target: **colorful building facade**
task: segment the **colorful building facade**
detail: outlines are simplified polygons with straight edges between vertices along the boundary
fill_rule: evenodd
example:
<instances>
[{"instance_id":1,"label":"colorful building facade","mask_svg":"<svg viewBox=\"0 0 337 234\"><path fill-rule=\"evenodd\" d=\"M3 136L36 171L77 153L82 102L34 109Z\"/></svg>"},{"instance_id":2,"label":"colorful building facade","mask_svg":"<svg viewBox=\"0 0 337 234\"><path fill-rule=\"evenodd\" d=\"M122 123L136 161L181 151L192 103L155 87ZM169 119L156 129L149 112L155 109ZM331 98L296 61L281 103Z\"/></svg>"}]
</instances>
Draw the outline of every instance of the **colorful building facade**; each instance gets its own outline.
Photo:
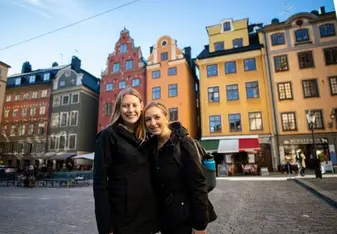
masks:
<instances>
[{"instance_id":1,"label":"colorful building facade","mask_svg":"<svg viewBox=\"0 0 337 234\"><path fill-rule=\"evenodd\" d=\"M202 142L206 149L217 154L217 163L223 166L233 174L240 173L246 173L245 165L251 169L253 174L260 167L267 167L271 170L276 168L271 151L271 129L272 125L270 113L270 106L268 88L268 81L263 53L263 47L259 39L260 24L248 25L248 19L235 20L231 19L224 19L218 24L206 27L209 39L209 43L198 56L196 62L200 72L200 97Z\"/></svg>"},{"instance_id":2,"label":"colorful building facade","mask_svg":"<svg viewBox=\"0 0 337 234\"><path fill-rule=\"evenodd\" d=\"M314 128L316 149L316 155L324 154L326 161L337 163L336 157L337 125L336 119L337 101L337 37L336 33L337 25L335 12L326 12L323 7L318 11L299 13L291 16L285 21L280 23L278 19L272 20L271 24L265 26L264 30L266 53L266 61L269 66L269 74L272 86L272 101L274 105L274 120L277 131L279 149L279 162L282 166L288 162L296 165L295 154L296 150L303 150L309 166L313 155L312 136L306 117L307 111L312 111L316 117Z\"/></svg>"},{"instance_id":3,"label":"colorful building facade","mask_svg":"<svg viewBox=\"0 0 337 234\"><path fill-rule=\"evenodd\" d=\"M146 69L146 63L142 56L142 53L140 47L135 47L133 38L131 38L128 30L125 29L121 31L119 39L115 45L115 51L108 55L106 68L102 76L101 82L99 106L98 123L98 132L109 124L112 112L112 108L119 92L126 87L132 87L139 91L143 98L144 103L146 103Z\"/></svg>"},{"instance_id":4,"label":"colorful building facade","mask_svg":"<svg viewBox=\"0 0 337 234\"><path fill-rule=\"evenodd\" d=\"M158 101L166 105L169 112L169 119L171 122L178 121L182 123L188 130L192 137L196 137L198 134L198 122L197 99L196 88L198 83L193 68L194 66L191 57L191 48L187 47L183 49L178 48L176 40L175 40L169 36L163 36L159 38L154 46L150 48L150 55L148 59L147 72L147 102Z\"/></svg>"},{"instance_id":5,"label":"colorful building facade","mask_svg":"<svg viewBox=\"0 0 337 234\"><path fill-rule=\"evenodd\" d=\"M5 63L0 61L0 127L1 125L2 115L2 111L5 97L5 93L6 89L7 78L8 70L10 67L9 65Z\"/></svg>"}]
</instances>

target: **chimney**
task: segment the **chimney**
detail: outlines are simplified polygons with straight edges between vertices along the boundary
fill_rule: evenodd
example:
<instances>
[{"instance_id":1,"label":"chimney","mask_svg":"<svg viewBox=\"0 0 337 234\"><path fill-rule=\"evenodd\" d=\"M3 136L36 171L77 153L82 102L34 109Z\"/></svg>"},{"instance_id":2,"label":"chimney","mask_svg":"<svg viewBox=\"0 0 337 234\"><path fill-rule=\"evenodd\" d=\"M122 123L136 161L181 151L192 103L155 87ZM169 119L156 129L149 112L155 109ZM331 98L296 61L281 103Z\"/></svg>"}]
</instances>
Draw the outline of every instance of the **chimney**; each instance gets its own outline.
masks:
<instances>
[{"instance_id":1,"label":"chimney","mask_svg":"<svg viewBox=\"0 0 337 234\"><path fill-rule=\"evenodd\" d=\"M81 61L78 57L74 56L72 58L71 64L71 68L77 72L80 72L81 68Z\"/></svg>"},{"instance_id":2,"label":"chimney","mask_svg":"<svg viewBox=\"0 0 337 234\"><path fill-rule=\"evenodd\" d=\"M325 11L325 7L323 6L322 5L319 9L319 13L320 15L324 15L326 12Z\"/></svg>"},{"instance_id":3,"label":"chimney","mask_svg":"<svg viewBox=\"0 0 337 234\"><path fill-rule=\"evenodd\" d=\"M30 61L27 61L23 63L21 73L27 73L32 71L32 67L30 63L28 62Z\"/></svg>"},{"instance_id":4,"label":"chimney","mask_svg":"<svg viewBox=\"0 0 337 234\"><path fill-rule=\"evenodd\" d=\"M191 47L186 47L185 46L184 51L185 58L190 66L192 65L191 51Z\"/></svg>"},{"instance_id":5,"label":"chimney","mask_svg":"<svg viewBox=\"0 0 337 234\"><path fill-rule=\"evenodd\" d=\"M150 49L150 54L152 54L153 50L153 46L151 46Z\"/></svg>"}]
</instances>

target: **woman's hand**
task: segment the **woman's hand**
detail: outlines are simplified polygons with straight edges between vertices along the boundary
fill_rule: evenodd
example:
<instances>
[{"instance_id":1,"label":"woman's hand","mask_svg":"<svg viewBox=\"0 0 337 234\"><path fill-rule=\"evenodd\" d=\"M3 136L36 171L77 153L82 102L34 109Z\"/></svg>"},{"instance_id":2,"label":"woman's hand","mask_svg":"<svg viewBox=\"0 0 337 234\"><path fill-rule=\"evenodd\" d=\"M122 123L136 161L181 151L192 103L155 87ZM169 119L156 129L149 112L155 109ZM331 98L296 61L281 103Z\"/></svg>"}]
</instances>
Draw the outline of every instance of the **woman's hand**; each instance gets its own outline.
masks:
<instances>
[{"instance_id":1,"label":"woman's hand","mask_svg":"<svg viewBox=\"0 0 337 234\"><path fill-rule=\"evenodd\" d=\"M206 230L198 230L192 229L192 234L206 234Z\"/></svg>"}]
</instances>

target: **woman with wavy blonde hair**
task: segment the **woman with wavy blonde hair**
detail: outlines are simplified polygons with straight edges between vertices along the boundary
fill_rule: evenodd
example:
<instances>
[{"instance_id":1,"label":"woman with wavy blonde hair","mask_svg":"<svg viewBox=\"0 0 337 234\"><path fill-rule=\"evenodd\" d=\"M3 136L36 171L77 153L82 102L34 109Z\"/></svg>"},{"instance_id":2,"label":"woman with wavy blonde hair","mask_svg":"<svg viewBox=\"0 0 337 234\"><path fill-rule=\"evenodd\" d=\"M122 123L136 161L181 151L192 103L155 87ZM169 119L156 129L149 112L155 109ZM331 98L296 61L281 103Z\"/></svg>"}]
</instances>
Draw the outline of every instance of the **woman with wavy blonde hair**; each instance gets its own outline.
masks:
<instances>
[{"instance_id":1,"label":"woman with wavy blonde hair","mask_svg":"<svg viewBox=\"0 0 337 234\"><path fill-rule=\"evenodd\" d=\"M100 234L132 234L136 233L143 234L148 234L155 233L158 228L154 192L151 185L150 174L150 162L148 157L140 151L141 146L144 141L145 133L143 122L143 104L141 96L135 89L128 88L121 91L117 97L113 110L110 124L98 134L96 142L94 165L94 180L93 187L95 203L95 211L98 230Z\"/></svg>"}]
</instances>

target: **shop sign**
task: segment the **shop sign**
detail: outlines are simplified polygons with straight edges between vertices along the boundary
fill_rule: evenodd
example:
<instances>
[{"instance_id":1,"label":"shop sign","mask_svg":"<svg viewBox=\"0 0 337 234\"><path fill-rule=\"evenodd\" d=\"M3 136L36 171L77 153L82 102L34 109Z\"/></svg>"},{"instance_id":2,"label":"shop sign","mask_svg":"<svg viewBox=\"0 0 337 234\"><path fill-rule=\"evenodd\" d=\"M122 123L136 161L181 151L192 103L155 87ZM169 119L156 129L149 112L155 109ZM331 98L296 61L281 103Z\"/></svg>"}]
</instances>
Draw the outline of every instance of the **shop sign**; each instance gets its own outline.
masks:
<instances>
[{"instance_id":1,"label":"shop sign","mask_svg":"<svg viewBox=\"0 0 337 234\"><path fill-rule=\"evenodd\" d=\"M297 138L299 139L294 139L284 140L283 143L285 145L304 145L311 144L313 143L312 138ZM315 144L328 144L328 139L326 138L315 138Z\"/></svg>"}]
</instances>

